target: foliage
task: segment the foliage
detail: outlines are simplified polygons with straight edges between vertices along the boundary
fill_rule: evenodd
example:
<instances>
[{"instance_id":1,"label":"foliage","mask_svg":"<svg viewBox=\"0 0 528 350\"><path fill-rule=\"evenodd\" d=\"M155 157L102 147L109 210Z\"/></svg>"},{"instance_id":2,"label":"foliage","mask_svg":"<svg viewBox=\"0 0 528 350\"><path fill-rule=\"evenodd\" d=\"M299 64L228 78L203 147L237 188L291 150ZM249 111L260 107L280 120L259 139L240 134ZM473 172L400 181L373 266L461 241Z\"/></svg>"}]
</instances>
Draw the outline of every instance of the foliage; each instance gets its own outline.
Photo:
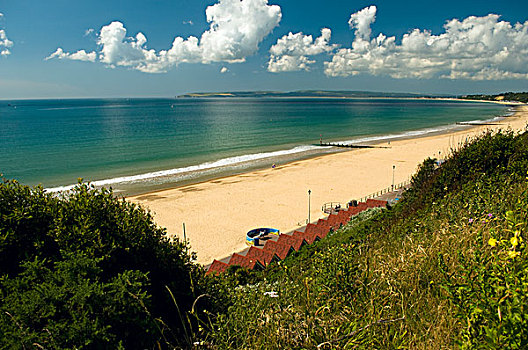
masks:
<instances>
[{"instance_id":1,"label":"foliage","mask_svg":"<svg viewBox=\"0 0 528 350\"><path fill-rule=\"evenodd\" d=\"M459 346L465 348L526 348L528 336L526 319L527 267L525 248L528 204L526 170L528 166L528 135L502 132L495 134L487 133L462 145L453 152L439 168L432 159L426 160L413 178L412 187L398 204L387 210L374 212L355 219L344 228L261 272L252 272L242 280L228 275L220 280L231 299L227 312L210 315L209 324L202 334L204 342L220 348L398 348L439 349Z\"/></svg>"},{"instance_id":2,"label":"foliage","mask_svg":"<svg viewBox=\"0 0 528 350\"><path fill-rule=\"evenodd\" d=\"M460 252L458 257L459 265L456 269L447 269L443 256L439 254L439 264L444 277L442 285L456 309L455 314L467 326L461 330L460 348L470 348L495 349L499 348L524 349L528 346L528 263L526 245L528 194L525 189L515 204L514 209L506 212L502 219L489 214L477 221L478 228L475 243L476 249L471 252ZM502 220L504 225L497 225L496 220Z\"/></svg>"},{"instance_id":3,"label":"foliage","mask_svg":"<svg viewBox=\"0 0 528 350\"><path fill-rule=\"evenodd\" d=\"M13 181L4 180L0 187L0 292L2 296L0 307L0 343L15 347L24 347L28 344L35 344L47 348L100 348L105 347L148 348L188 343L188 321L184 317L197 297L211 288L211 283L204 278L203 270L192 262L193 258L184 242L167 237L165 230L156 226L149 212L132 203L116 198L110 190L98 190L86 184L80 184L65 196L55 196L47 193L40 187L30 188Z\"/></svg>"},{"instance_id":4,"label":"foliage","mask_svg":"<svg viewBox=\"0 0 528 350\"><path fill-rule=\"evenodd\" d=\"M78 253L63 261L56 262L54 268L47 268L44 261L38 260L23 262L23 272L16 278L4 278L2 282L2 299L5 304L2 315L3 345L12 349L37 346L56 348L90 347L95 348L130 345L133 336L157 332L145 306L151 303L146 292L147 276L141 272L129 270L112 278L104 284L100 279L101 270L97 265L97 260L89 258Z\"/></svg>"}]
</instances>

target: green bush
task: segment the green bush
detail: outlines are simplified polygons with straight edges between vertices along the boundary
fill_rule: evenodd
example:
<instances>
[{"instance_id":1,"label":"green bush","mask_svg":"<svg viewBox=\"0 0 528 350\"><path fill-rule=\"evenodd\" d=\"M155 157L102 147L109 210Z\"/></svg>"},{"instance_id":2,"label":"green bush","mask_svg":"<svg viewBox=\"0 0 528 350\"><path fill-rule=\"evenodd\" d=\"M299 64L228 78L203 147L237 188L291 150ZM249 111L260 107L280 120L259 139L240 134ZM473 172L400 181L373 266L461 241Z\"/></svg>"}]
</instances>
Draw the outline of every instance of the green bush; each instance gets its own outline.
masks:
<instances>
[{"instance_id":1,"label":"green bush","mask_svg":"<svg viewBox=\"0 0 528 350\"><path fill-rule=\"evenodd\" d=\"M145 334L156 334L155 324L145 306L150 304L150 299L147 293L148 279L144 273L129 270L117 275L106 282L101 281L101 268L97 266L99 261L79 253L57 262L50 268L41 259L22 263L23 271L15 278L2 278L2 288L3 312L0 316L0 322L3 335L1 339L3 347L14 349L30 347L53 348L108 348L132 346L132 339L137 340L139 344L147 344Z\"/></svg>"},{"instance_id":2,"label":"green bush","mask_svg":"<svg viewBox=\"0 0 528 350\"><path fill-rule=\"evenodd\" d=\"M168 238L165 230L156 226L150 214L138 206L117 198L108 189L97 190L87 184L80 184L66 196L55 196L47 193L40 187L30 188L13 181L4 180L0 185L0 292L2 296L0 307L0 343L21 347L34 343L47 348L113 348L121 345L126 348L153 348L157 344L172 345L189 343L192 323L186 316L196 298L210 289L211 283L206 280L202 269L192 262L193 258L184 242Z\"/></svg>"}]
</instances>

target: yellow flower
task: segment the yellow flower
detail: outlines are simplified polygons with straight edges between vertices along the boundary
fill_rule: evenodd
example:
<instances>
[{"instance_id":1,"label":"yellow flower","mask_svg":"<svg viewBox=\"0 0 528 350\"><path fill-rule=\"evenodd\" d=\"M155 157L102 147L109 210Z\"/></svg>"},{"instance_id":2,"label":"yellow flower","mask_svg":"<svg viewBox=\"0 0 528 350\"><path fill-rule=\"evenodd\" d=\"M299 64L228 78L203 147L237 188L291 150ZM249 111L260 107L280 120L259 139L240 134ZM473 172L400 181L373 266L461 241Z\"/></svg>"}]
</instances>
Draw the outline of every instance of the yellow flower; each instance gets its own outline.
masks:
<instances>
[{"instance_id":1,"label":"yellow flower","mask_svg":"<svg viewBox=\"0 0 528 350\"><path fill-rule=\"evenodd\" d=\"M513 251L509 251L508 254L509 258L513 259L514 258L520 254L519 252Z\"/></svg>"},{"instance_id":2,"label":"yellow flower","mask_svg":"<svg viewBox=\"0 0 528 350\"><path fill-rule=\"evenodd\" d=\"M497 240L493 238L490 238L488 242L489 245L493 247L495 247L497 243Z\"/></svg>"},{"instance_id":3,"label":"yellow flower","mask_svg":"<svg viewBox=\"0 0 528 350\"><path fill-rule=\"evenodd\" d=\"M516 247L517 246L519 242L517 236L515 236L511 238L510 241L513 247Z\"/></svg>"}]
</instances>

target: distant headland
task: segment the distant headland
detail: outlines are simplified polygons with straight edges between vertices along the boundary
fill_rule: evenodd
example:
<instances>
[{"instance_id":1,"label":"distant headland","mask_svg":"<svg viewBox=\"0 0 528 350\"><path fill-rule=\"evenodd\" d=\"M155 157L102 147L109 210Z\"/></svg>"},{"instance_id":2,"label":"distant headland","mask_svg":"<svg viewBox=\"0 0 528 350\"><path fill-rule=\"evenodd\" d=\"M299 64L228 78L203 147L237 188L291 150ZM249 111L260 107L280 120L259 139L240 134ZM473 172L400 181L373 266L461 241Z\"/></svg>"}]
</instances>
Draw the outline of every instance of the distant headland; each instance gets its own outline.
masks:
<instances>
[{"instance_id":1,"label":"distant headland","mask_svg":"<svg viewBox=\"0 0 528 350\"><path fill-rule=\"evenodd\" d=\"M286 92L274 91L247 91L225 92L196 92L179 95L176 98L224 98L257 97L281 97L318 98L387 98L454 98L454 95L430 95L410 93L379 92L365 91L354 91L314 90L297 90L295 91Z\"/></svg>"},{"instance_id":2,"label":"distant headland","mask_svg":"<svg viewBox=\"0 0 528 350\"><path fill-rule=\"evenodd\" d=\"M274 91L244 91L222 92L196 92L188 93L176 96L176 98L264 98L268 97L275 98L404 98L427 99L454 99L480 101L486 101L500 103L528 103L528 92L505 92L493 95L479 94L454 95L440 94L426 94L408 93L386 92L360 91L336 90L297 90L288 92Z\"/></svg>"},{"instance_id":3,"label":"distant headland","mask_svg":"<svg viewBox=\"0 0 528 350\"><path fill-rule=\"evenodd\" d=\"M498 101L508 101L512 102L513 101L517 102L528 103L528 92L508 92L494 95L475 94L473 95L467 95L458 97L462 99L475 100Z\"/></svg>"}]
</instances>

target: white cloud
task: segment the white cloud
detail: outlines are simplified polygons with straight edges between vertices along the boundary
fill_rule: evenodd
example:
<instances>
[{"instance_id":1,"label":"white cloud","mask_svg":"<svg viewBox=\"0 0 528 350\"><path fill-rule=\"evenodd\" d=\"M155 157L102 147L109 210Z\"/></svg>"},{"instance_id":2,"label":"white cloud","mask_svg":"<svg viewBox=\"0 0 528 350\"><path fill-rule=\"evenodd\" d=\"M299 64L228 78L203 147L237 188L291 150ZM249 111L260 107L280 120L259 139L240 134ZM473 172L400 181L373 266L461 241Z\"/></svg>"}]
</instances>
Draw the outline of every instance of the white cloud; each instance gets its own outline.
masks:
<instances>
[{"instance_id":1,"label":"white cloud","mask_svg":"<svg viewBox=\"0 0 528 350\"><path fill-rule=\"evenodd\" d=\"M294 34L290 33L277 40L277 43L270 48L270 58L268 64L268 71L273 72L281 72L290 71L309 70L309 66L316 61L311 60L306 57L320 54L324 52L330 52L337 46L329 44L331 34L331 30L327 28L323 28L319 37L314 40L311 35L305 35L301 32Z\"/></svg>"},{"instance_id":2,"label":"white cloud","mask_svg":"<svg viewBox=\"0 0 528 350\"><path fill-rule=\"evenodd\" d=\"M7 56L11 54L9 48L13 46L13 42L7 38L7 36L5 30L0 30L0 55L3 56Z\"/></svg>"},{"instance_id":3,"label":"white cloud","mask_svg":"<svg viewBox=\"0 0 528 350\"><path fill-rule=\"evenodd\" d=\"M325 62L325 73L330 76L347 76L365 73L376 75L388 75L394 78L435 78L483 80L490 79L528 79L528 22L512 24L499 20L500 16L492 14L482 17L471 16L461 20L454 19L446 22L444 26L445 32L434 36L431 31L415 29L402 37L401 44L396 44L396 38L380 34L371 40L371 24L375 21L376 7L371 6L356 13L352 14L349 23L355 31L355 38L351 47L338 50L329 62Z\"/></svg>"},{"instance_id":4,"label":"white cloud","mask_svg":"<svg viewBox=\"0 0 528 350\"><path fill-rule=\"evenodd\" d=\"M122 23L115 21L106 26L102 27L98 37L98 43L101 47L98 57L99 61L112 67L119 66L127 67L145 72L155 73L164 72L180 63L241 62L245 61L246 57L255 53L260 43L279 23L282 16L280 7L276 5L268 5L267 0L219 0L216 4L206 8L206 18L210 25L209 29L202 34L200 38L191 36L186 39L179 37L175 38L170 49L158 51L146 47L147 37L141 32L134 37L126 37L126 29ZM64 57L57 55L53 57L66 58L72 58L74 54L63 53Z\"/></svg>"},{"instance_id":5,"label":"white cloud","mask_svg":"<svg viewBox=\"0 0 528 350\"><path fill-rule=\"evenodd\" d=\"M194 25L193 21L191 20L187 20L189 21L184 21L181 23L185 24L192 25L190 26Z\"/></svg>"},{"instance_id":6,"label":"white cloud","mask_svg":"<svg viewBox=\"0 0 528 350\"><path fill-rule=\"evenodd\" d=\"M376 6L370 6L361 10L356 13L352 14L348 22L350 27L356 29L355 33L357 38L358 37L364 40L369 40L371 34L371 30L370 26L375 20L377 10Z\"/></svg>"},{"instance_id":7,"label":"white cloud","mask_svg":"<svg viewBox=\"0 0 528 350\"><path fill-rule=\"evenodd\" d=\"M5 30L1 29L0 30L0 56L7 56L11 54L11 51L8 49L13 46L13 42L7 38L7 36ZM0 18L4 17L4 13L0 13Z\"/></svg>"},{"instance_id":8,"label":"white cloud","mask_svg":"<svg viewBox=\"0 0 528 350\"><path fill-rule=\"evenodd\" d=\"M226 73L230 70L226 67L222 67L220 71L220 73L224 74L222 73Z\"/></svg>"},{"instance_id":9,"label":"white cloud","mask_svg":"<svg viewBox=\"0 0 528 350\"><path fill-rule=\"evenodd\" d=\"M92 28L90 28L86 30L84 36L88 36L92 34L93 33L95 33L95 30Z\"/></svg>"},{"instance_id":10,"label":"white cloud","mask_svg":"<svg viewBox=\"0 0 528 350\"><path fill-rule=\"evenodd\" d=\"M74 53L68 53L64 52L60 47L56 51L49 56L44 59L47 60L55 58L60 59L66 59L84 61L95 62L96 58L96 53L94 52L87 53L85 50L80 50Z\"/></svg>"}]
</instances>

